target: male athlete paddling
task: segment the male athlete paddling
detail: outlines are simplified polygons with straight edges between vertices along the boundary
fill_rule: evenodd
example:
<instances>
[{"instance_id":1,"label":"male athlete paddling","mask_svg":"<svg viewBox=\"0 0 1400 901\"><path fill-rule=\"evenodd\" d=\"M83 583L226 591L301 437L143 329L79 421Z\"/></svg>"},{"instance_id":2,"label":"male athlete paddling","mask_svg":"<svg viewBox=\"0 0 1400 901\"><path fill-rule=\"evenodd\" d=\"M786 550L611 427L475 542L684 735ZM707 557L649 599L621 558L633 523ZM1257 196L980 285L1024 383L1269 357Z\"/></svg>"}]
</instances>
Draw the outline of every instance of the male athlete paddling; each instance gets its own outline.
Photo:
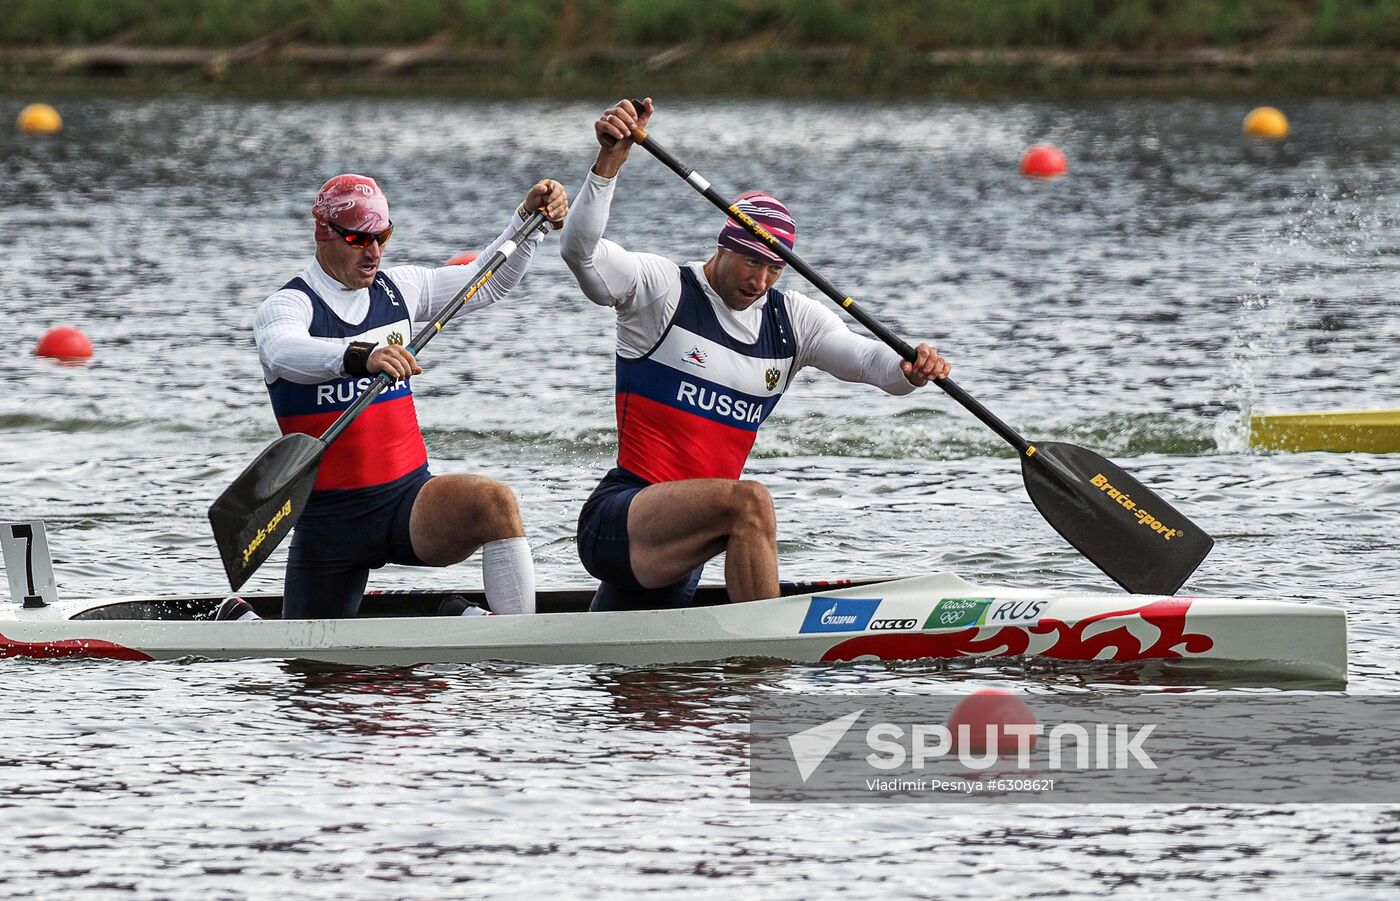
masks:
<instances>
[{"instance_id":1,"label":"male athlete paddling","mask_svg":"<svg viewBox=\"0 0 1400 901\"><path fill-rule=\"evenodd\" d=\"M261 304L253 328L273 407L282 433L301 432L319 436L382 371L396 378L325 452L311 496L292 534L285 583L283 618L336 618L356 615L371 569L390 563L426 566L451 566L482 547L484 588L490 607L497 613L533 613L535 604L533 565L515 497L505 484L474 474L430 475L409 379L424 371L404 344L480 274L480 265L433 268L406 265L380 270L381 256L393 230L386 196L372 178L345 173L324 183L312 207L317 245L315 260ZM485 262L531 211L540 209L559 228L568 210L567 197L561 184L546 179L533 186L498 238L478 255ZM494 303L519 282L542 235L536 231L463 308L463 313ZM230 598L219 612L220 618L241 618L252 613L245 603Z\"/></svg>"},{"instance_id":2,"label":"male athlete paddling","mask_svg":"<svg viewBox=\"0 0 1400 901\"><path fill-rule=\"evenodd\" d=\"M561 243L562 256L591 302L614 308L617 317L616 394L619 451L617 467L607 473L584 506L579 519L578 548L584 567L602 582L592 604L595 611L688 606L706 560L726 553L726 585L733 602L778 596L775 512L769 492L759 482L739 479L758 430L801 367L815 366L845 381L864 382L900 396L950 372L949 364L928 344L919 344L915 363L904 362L884 344L851 333L835 313L808 296L774 288L786 264L734 220L725 222L709 260L679 265L658 255L630 252L603 237L618 174L631 149L633 128L646 125L654 109L649 98L641 111L622 99L593 124L601 149L575 200ZM771 195L754 191L741 196L739 208L788 246L793 246L797 226L785 206Z\"/></svg>"}]
</instances>

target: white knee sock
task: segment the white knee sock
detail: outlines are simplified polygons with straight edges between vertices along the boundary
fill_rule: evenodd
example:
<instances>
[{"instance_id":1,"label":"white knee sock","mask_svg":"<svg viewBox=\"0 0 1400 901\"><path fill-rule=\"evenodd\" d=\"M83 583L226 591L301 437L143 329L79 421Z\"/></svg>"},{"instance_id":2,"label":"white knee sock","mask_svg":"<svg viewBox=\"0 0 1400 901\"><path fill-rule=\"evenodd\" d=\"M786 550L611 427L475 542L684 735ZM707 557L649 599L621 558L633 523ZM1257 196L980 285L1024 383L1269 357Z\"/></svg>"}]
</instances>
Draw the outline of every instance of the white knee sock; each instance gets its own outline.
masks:
<instances>
[{"instance_id":1,"label":"white knee sock","mask_svg":"<svg viewBox=\"0 0 1400 901\"><path fill-rule=\"evenodd\" d=\"M483 548L483 580L487 600L493 612L500 614L513 614L534 613L536 608L534 571L531 552L527 541L523 536L487 542Z\"/></svg>"}]
</instances>

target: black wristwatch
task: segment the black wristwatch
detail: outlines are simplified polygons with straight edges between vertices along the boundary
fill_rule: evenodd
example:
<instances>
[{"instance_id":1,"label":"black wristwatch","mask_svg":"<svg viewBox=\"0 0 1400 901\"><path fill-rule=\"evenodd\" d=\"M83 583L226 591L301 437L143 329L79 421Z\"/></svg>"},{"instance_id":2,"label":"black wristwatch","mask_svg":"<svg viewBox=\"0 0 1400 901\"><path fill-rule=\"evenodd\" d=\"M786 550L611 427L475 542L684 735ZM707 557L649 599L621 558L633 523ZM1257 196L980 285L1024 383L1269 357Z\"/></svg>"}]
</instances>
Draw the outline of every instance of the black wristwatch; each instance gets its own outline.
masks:
<instances>
[{"instance_id":1,"label":"black wristwatch","mask_svg":"<svg viewBox=\"0 0 1400 901\"><path fill-rule=\"evenodd\" d=\"M343 367L346 374L352 377L359 377L368 375L367 363L369 357L377 345L376 343L355 341L346 348L343 359Z\"/></svg>"}]
</instances>

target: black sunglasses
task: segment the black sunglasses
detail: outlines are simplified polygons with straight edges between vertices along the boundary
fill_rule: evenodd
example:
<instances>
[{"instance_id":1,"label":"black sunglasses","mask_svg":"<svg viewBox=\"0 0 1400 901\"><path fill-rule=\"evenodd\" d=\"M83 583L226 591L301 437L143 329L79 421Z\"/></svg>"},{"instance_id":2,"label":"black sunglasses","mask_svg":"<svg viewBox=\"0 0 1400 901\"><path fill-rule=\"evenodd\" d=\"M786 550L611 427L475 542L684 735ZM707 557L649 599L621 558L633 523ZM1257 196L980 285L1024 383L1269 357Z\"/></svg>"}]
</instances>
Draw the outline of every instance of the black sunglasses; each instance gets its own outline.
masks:
<instances>
[{"instance_id":1,"label":"black sunglasses","mask_svg":"<svg viewBox=\"0 0 1400 901\"><path fill-rule=\"evenodd\" d=\"M382 246L388 242L393 232L393 224L391 220L387 229L380 232L361 231L346 229L327 219L326 224L336 233L344 239L346 243L353 247L360 248L367 248L373 241Z\"/></svg>"}]
</instances>

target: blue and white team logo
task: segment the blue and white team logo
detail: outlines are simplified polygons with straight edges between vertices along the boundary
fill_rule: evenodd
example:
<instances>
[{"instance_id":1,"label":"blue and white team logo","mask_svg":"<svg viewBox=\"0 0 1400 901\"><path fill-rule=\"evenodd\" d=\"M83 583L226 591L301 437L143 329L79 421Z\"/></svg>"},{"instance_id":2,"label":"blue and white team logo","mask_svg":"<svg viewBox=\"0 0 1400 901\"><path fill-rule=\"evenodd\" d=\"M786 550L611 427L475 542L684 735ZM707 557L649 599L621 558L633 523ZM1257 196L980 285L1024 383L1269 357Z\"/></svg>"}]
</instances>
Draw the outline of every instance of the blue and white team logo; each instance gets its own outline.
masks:
<instances>
[{"instance_id":1,"label":"blue and white team logo","mask_svg":"<svg viewBox=\"0 0 1400 901\"><path fill-rule=\"evenodd\" d=\"M880 599L828 598L815 597L809 603L809 608L800 630L801 633L841 632L864 631L880 604Z\"/></svg>"}]
</instances>

